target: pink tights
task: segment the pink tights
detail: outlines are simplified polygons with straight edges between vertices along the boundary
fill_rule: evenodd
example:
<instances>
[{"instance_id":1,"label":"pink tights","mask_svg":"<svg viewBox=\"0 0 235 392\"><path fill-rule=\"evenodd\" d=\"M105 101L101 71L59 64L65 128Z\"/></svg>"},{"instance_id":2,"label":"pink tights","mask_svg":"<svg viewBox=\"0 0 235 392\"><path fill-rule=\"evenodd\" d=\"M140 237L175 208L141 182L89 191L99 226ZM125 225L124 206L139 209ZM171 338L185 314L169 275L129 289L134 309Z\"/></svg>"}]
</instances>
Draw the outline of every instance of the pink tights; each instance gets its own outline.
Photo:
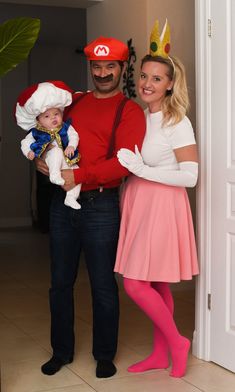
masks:
<instances>
[{"instance_id":1,"label":"pink tights","mask_svg":"<svg viewBox=\"0 0 235 392\"><path fill-rule=\"evenodd\" d=\"M173 318L173 309L174 307L172 295L168 283L158 282L148 282L124 278L124 287L127 293L132 299L146 314L154 323L154 341L152 353L144 360L133 365L128 368L128 372L141 372L152 369L160 369L167 368L169 365L168 353L170 352L172 360L172 369L170 375L174 377L180 377L184 376L186 369L188 353L190 346L190 341L186 338L180 335Z\"/></svg>"}]
</instances>

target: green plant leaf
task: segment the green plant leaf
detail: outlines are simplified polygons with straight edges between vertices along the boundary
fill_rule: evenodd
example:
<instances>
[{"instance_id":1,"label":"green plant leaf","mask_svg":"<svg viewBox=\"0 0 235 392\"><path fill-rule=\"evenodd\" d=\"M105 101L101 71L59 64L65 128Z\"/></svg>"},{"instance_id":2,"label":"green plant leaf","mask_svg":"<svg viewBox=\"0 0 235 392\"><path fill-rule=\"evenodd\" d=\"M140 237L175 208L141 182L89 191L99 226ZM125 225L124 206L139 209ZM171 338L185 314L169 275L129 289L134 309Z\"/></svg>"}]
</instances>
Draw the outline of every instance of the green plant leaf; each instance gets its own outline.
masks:
<instances>
[{"instance_id":1,"label":"green plant leaf","mask_svg":"<svg viewBox=\"0 0 235 392\"><path fill-rule=\"evenodd\" d=\"M0 25L0 77L4 75L15 67L21 62L27 58L30 51L34 45L36 40L37 40L40 28L40 20L33 18L22 17L22 18L11 19Z\"/></svg>"}]
</instances>

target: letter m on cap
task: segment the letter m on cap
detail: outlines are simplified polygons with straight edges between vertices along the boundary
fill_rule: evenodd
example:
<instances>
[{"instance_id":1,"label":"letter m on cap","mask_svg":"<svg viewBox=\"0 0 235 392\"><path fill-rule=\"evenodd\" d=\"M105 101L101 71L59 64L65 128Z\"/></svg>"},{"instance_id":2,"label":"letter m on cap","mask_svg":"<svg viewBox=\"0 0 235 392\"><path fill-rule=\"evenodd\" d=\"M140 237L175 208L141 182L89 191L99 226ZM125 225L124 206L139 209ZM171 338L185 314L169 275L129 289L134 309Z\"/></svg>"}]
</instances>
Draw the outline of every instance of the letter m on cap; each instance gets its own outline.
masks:
<instances>
[{"instance_id":1,"label":"letter m on cap","mask_svg":"<svg viewBox=\"0 0 235 392\"><path fill-rule=\"evenodd\" d=\"M110 51L110 49L105 45L97 45L94 49L94 54L97 56L108 56Z\"/></svg>"}]
</instances>

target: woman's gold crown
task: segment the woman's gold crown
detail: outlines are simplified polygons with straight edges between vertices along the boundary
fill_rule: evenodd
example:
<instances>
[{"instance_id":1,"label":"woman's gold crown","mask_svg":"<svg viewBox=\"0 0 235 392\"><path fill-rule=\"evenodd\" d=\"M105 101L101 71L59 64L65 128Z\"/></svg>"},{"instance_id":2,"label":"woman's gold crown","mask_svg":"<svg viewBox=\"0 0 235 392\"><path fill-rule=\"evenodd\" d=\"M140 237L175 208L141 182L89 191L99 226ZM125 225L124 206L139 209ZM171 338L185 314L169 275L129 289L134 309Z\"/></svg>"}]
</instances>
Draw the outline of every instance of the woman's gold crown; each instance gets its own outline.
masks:
<instances>
[{"instance_id":1,"label":"woman's gold crown","mask_svg":"<svg viewBox=\"0 0 235 392\"><path fill-rule=\"evenodd\" d=\"M159 30L159 23L157 19L155 23L150 37L150 55L154 57L156 56L160 56L166 58L170 57L169 56L170 48L170 27L168 23L167 18L161 35L160 37Z\"/></svg>"}]
</instances>

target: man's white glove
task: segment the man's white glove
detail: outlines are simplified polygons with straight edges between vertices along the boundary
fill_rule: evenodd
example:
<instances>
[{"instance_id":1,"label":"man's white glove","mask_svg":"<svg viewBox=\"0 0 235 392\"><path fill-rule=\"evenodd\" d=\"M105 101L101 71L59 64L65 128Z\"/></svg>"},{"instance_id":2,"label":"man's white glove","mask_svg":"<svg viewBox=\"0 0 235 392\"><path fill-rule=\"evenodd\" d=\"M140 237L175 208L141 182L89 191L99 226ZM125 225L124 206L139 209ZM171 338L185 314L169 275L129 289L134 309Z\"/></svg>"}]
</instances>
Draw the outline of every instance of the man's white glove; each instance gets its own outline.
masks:
<instances>
[{"instance_id":1,"label":"man's white glove","mask_svg":"<svg viewBox=\"0 0 235 392\"><path fill-rule=\"evenodd\" d=\"M152 181L158 182L167 185L187 187L193 187L196 185L198 176L198 163L193 161L184 161L179 163L179 169L171 170L164 169L160 167L151 167L144 164L142 157L139 151L137 146L135 146L135 154L133 151L123 148L118 151L117 156L120 164L126 168L132 173L139 177Z\"/></svg>"}]
</instances>

